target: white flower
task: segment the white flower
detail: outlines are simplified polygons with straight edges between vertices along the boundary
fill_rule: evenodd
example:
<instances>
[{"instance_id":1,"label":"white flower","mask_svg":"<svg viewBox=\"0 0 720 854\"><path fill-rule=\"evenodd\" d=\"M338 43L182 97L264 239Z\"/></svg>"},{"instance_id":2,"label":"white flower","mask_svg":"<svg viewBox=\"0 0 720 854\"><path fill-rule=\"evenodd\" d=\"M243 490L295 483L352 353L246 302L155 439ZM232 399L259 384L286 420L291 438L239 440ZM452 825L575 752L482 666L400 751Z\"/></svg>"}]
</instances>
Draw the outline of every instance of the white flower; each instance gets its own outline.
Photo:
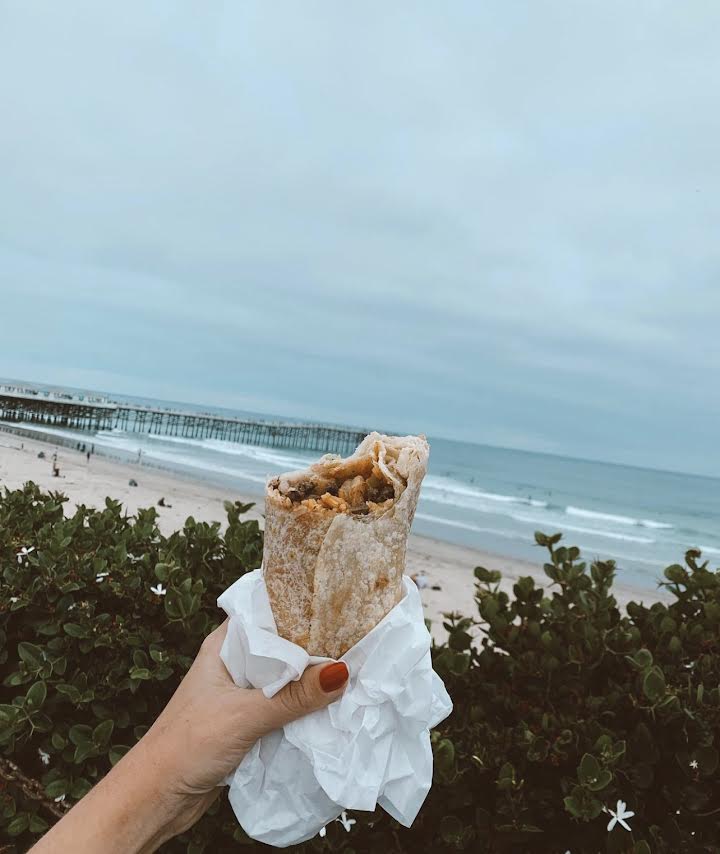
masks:
<instances>
[{"instance_id":1,"label":"white flower","mask_svg":"<svg viewBox=\"0 0 720 854\"><path fill-rule=\"evenodd\" d=\"M694 759L689 763L689 766L693 769L697 769L698 767L698 761Z\"/></svg>"},{"instance_id":2,"label":"white flower","mask_svg":"<svg viewBox=\"0 0 720 854\"><path fill-rule=\"evenodd\" d=\"M346 832L350 832L352 826L356 823L355 819L348 818L346 811L342 811L341 816L335 819L335 820L341 823ZM319 830L319 836L323 837L327 834L326 825Z\"/></svg>"},{"instance_id":3,"label":"white flower","mask_svg":"<svg viewBox=\"0 0 720 854\"><path fill-rule=\"evenodd\" d=\"M95 579L97 583L101 583L105 578L109 576L110 572L100 572L96 574L96 579Z\"/></svg>"},{"instance_id":4,"label":"white flower","mask_svg":"<svg viewBox=\"0 0 720 854\"><path fill-rule=\"evenodd\" d=\"M54 801L57 803L63 802L65 799L66 796L63 792L63 794L55 798Z\"/></svg>"},{"instance_id":5,"label":"white flower","mask_svg":"<svg viewBox=\"0 0 720 854\"><path fill-rule=\"evenodd\" d=\"M616 823L619 823L622 827L628 831L632 831L630 827L626 822L625 819L630 818L636 814L631 811L626 811L626 803L618 799L616 807L616 811L609 809L607 811L612 817L607 827L608 832L614 829Z\"/></svg>"},{"instance_id":6,"label":"white flower","mask_svg":"<svg viewBox=\"0 0 720 854\"><path fill-rule=\"evenodd\" d=\"M350 832L352 826L356 823L356 819L348 819L346 811L343 811L338 821L340 821L342 825L346 832Z\"/></svg>"},{"instance_id":7,"label":"white flower","mask_svg":"<svg viewBox=\"0 0 720 854\"><path fill-rule=\"evenodd\" d=\"M24 558L34 551L35 551L35 547L28 548L23 546L17 554L17 560L18 564L22 563Z\"/></svg>"},{"instance_id":8,"label":"white flower","mask_svg":"<svg viewBox=\"0 0 720 854\"><path fill-rule=\"evenodd\" d=\"M162 587L164 586L160 583L155 587L150 586L151 592L159 596L163 596L167 594L167 589Z\"/></svg>"},{"instance_id":9,"label":"white flower","mask_svg":"<svg viewBox=\"0 0 720 854\"><path fill-rule=\"evenodd\" d=\"M50 755L46 752L39 748L38 753L43 764L47 766L50 762Z\"/></svg>"},{"instance_id":10,"label":"white flower","mask_svg":"<svg viewBox=\"0 0 720 854\"><path fill-rule=\"evenodd\" d=\"M10 597L9 601L10 601L11 604L13 604L19 601L19 597Z\"/></svg>"}]
</instances>

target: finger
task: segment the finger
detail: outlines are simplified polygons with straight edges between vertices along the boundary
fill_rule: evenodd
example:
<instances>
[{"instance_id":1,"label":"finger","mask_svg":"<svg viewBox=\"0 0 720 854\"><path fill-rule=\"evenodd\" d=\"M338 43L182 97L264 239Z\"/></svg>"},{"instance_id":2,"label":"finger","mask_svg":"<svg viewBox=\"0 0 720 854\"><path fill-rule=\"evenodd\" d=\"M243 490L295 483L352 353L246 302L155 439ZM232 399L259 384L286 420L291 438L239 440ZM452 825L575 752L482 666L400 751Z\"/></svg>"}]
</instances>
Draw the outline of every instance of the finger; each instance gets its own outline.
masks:
<instances>
[{"instance_id":1,"label":"finger","mask_svg":"<svg viewBox=\"0 0 720 854\"><path fill-rule=\"evenodd\" d=\"M264 733L277 729L292 721L325 707L339 698L345 689L349 676L347 665L343 662L332 662L307 668L299 680L290 682L273 697L268 699L259 691L258 728Z\"/></svg>"}]
</instances>

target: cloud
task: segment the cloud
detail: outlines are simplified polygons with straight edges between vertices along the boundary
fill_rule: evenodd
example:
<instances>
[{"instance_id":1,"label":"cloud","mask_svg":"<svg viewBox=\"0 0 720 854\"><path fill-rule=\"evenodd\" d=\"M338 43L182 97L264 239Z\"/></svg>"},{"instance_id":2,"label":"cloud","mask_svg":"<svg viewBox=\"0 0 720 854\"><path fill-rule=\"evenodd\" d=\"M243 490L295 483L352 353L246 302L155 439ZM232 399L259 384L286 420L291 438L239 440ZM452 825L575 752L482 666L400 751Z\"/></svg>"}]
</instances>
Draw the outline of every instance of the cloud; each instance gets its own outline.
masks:
<instances>
[{"instance_id":1,"label":"cloud","mask_svg":"<svg viewBox=\"0 0 720 854\"><path fill-rule=\"evenodd\" d=\"M713 106L720 76L714 33L720 17L717 4L642 4L549 2L523 5L459 3L442 9L412 4L348 6L317 2L270 8L265 3L128 3L113 8L76 0L61 7L31 2L3 4L0 34L0 160L10 166L0 172L0 290L5 316L24 322L5 324L0 354L7 375L348 422L420 430L464 439L707 472L720 416L714 388L720 364L717 324L720 311L716 145L720 116Z\"/></svg>"}]
</instances>

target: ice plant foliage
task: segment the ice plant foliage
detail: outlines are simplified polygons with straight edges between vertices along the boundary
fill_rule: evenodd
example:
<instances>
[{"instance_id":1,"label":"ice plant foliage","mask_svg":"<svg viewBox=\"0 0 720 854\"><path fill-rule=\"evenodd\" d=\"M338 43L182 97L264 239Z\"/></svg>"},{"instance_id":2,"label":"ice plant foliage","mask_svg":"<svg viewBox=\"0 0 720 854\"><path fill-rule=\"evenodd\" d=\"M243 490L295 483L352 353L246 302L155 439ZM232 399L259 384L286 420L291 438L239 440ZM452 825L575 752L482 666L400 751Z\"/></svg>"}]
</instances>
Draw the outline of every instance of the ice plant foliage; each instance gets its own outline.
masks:
<instances>
[{"instance_id":1,"label":"ice plant foliage","mask_svg":"<svg viewBox=\"0 0 720 854\"><path fill-rule=\"evenodd\" d=\"M582 563L579 548L562 546L559 535L537 535L537 543L547 550L547 588L521 577L508 592L500 588L501 573L476 567L476 615L447 615L448 642L433 649L434 663L456 705L453 714L431 735L435 764L433 787L412 828L403 828L382 811L340 816L320 835L288 852L407 852L532 854L705 854L717 845L720 792L717 739L720 732L720 577L695 550L664 572L672 603L631 604L621 611L612 595L613 562ZM203 639L222 619L216 597L244 572L261 565L262 535L256 522L243 518L245 506L227 503L228 527L188 521L168 538L159 531L153 508L127 518L120 503L109 499L99 511L79 506L68 518L63 515L64 496L29 485L0 494L0 759L10 759L39 788L40 800L0 773L0 848L14 854L28 850L61 810L74 804L148 730L190 665ZM163 854L267 850L247 839L224 798L193 829L162 846Z\"/></svg>"}]
</instances>

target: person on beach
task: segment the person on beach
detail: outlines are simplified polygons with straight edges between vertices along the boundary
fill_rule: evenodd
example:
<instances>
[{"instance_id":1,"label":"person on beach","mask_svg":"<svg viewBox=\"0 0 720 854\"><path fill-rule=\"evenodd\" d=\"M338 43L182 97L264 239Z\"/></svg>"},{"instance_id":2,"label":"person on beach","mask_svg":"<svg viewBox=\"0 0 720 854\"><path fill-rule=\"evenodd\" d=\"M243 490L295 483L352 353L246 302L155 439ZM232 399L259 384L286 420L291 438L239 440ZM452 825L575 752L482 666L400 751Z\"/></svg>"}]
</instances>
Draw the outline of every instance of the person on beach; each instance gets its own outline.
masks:
<instances>
[{"instance_id":1,"label":"person on beach","mask_svg":"<svg viewBox=\"0 0 720 854\"><path fill-rule=\"evenodd\" d=\"M307 668L300 679L289 684L269 700L260 690L240 688L233 683L219 655L227 630L227 620L206 638L195 660L173 697L148 732L81 801L76 804L31 850L32 854L55 854L68 851L79 854L146 854L193 826L222 792L225 780L260 737L337 700L345 688L349 673L344 662L324 663Z\"/></svg>"}]
</instances>

